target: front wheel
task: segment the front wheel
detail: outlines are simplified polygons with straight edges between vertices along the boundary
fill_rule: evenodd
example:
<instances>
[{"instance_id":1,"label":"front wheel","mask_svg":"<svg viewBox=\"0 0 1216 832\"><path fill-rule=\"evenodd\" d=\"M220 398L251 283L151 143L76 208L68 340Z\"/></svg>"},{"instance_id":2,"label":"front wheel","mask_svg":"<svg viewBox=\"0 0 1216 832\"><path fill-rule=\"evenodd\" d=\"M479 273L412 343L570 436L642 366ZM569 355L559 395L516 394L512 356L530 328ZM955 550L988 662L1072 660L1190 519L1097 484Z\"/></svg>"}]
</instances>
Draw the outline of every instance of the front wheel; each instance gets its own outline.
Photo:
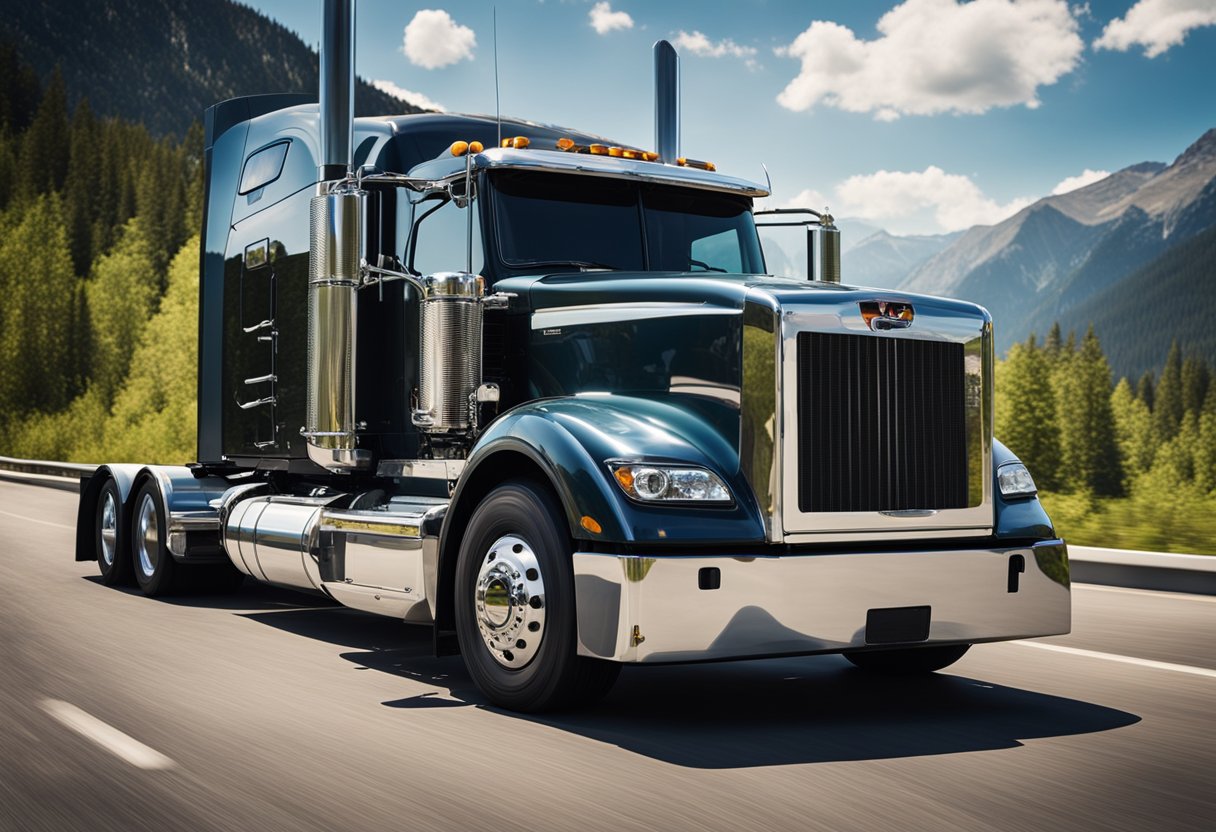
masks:
<instances>
[{"instance_id":1,"label":"front wheel","mask_svg":"<svg viewBox=\"0 0 1216 832\"><path fill-rule=\"evenodd\" d=\"M959 660L969 650L970 644L960 644L910 648L845 652L843 656L860 669L870 672L894 675L926 674L940 670Z\"/></svg>"},{"instance_id":2,"label":"front wheel","mask_svg":"<svg viewBox=\"0 0 1216 832\"><path fill-rule=\"evenodd\" d=\"M455 586L456 631L465 665L478 688L492 703L512 710L537 712L593 702L608 691L618 675L619 665L578 656L571 548L562 515L552 495L544 487L530 481L502 485L488 494L472 515L460 548Z\"/></svg>"}]
</instances>

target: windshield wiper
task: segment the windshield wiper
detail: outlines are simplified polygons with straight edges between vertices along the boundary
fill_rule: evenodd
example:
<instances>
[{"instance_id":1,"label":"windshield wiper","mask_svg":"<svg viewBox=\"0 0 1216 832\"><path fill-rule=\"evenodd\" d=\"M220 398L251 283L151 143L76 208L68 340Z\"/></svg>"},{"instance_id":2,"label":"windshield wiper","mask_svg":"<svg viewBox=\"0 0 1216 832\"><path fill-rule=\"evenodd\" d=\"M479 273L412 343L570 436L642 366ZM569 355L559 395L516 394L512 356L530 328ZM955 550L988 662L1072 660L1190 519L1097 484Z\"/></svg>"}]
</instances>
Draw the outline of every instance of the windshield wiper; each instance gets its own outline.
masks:
<instances>
[{"instance_id":1,"label":"windshield wiper","mask_svg":"<svg viewBox=\"0 0 1216 832\"><path fill-rule=\"evenodd\" d=\"M618 267L598 262L581 260L531 260L511 262L508 264L513 267L538 267L569 266L576 267L583 271L592 270L617 270Z\"/></svg>"}]
</instances>

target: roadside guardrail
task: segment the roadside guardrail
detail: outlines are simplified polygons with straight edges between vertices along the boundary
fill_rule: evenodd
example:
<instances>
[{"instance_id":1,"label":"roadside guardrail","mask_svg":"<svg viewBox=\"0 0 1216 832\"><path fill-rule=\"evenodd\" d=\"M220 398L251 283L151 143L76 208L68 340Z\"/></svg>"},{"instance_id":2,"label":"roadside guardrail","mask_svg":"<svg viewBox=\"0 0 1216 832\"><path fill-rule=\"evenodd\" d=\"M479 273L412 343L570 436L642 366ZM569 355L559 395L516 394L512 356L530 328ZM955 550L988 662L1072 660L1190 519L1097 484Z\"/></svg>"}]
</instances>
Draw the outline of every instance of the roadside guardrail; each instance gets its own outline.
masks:
<instances>
[{"instance_id":1,"label":"roadside guardrail","mask_svg":"<svg viewBox=\"0 0 1216 832\"><path fill-rule=\"evenodd\" d=\"M1072 581L1143 589L1216 595L1216 556L1149 552L1068 545ZM79 479L97 469L96 465L0 457L0 479L10 480L75 492L79 491Z\"/></svg>"}]
</instances>

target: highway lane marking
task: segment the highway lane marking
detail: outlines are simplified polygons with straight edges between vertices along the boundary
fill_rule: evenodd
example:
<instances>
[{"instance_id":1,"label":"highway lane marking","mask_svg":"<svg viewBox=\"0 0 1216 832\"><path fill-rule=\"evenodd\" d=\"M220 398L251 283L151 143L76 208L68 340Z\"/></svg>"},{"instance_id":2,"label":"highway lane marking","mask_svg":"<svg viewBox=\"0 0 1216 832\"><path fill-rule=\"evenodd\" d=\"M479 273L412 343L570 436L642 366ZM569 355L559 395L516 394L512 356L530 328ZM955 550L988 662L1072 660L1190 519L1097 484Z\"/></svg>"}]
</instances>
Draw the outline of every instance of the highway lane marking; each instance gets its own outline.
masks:
<instances>
[{"instance_id":1,"label":"highway lane marking","mask_svg":"<svg viewBox=\"0 0 1216 832\"><path fill-rule=\"evenodd\" d=\"M1138 658L1053 644L1025 641L1016 641L1011 643L1018 645L1068 654L1111 661L1154 669L1170 671L1211 678L1216 678L1216 670L1166 662Z\"/></svg>"},{"instance_id":2,"label":"highway lane marking","mask_svg":"<svg viewBox=\"0 0 1216 832\"><path fill-rule=\"evenodd\" d=\"M1082 584L1073 584L1073 588L1089 591L1109 592L1123 594L1179 600L1216 603L1216 597L1190 593L1150 591L1131 588L1115 587L1102 585Z\"/></svg>"},{"instance_id":3,"label":"highway lane marking","mask_svg":"<svg viewBox=\"0 0 1216 832\"><path fill-rule=\"evenodd\" d=\"M18 514L0 510L0 515L10 517L21 520L24 522L32 522L37 524L50 526L75 531L75 526L71 526L63 524L31 518L25 515Z\"/></svg>"},{"instance_id":4,"label":"highway lane marking","mask_svg":"<svg viewBox=\"0 0 1216 832\"><path fill-rule=\"evenodd\" d=\"M171 759L73 705L60 700L48 699L40 702L42 709L62 724L136 767L147 770L158 770L172 768L175 764Z\"/></svg>"}]
</instances>

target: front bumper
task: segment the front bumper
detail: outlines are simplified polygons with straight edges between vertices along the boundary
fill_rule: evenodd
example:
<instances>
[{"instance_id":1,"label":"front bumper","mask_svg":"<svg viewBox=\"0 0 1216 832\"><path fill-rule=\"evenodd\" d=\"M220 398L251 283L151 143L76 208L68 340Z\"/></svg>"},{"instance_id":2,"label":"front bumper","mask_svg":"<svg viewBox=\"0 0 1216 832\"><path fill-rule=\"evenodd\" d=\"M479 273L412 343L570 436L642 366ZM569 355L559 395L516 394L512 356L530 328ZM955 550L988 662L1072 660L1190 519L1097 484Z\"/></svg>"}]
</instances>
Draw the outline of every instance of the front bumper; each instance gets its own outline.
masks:
<instances>
[{"instance_id":1,"label":"front bumper","mask_svg":"<svg viewBox=\"0 0 1216 832\"><path fill-rule=\"evenodd\" d=\"M633 663L685 662L778 655L837 652L865 647L990 641L1062 634L1070 631L1071 610L1066 547L1060 539L1027 546L985 549L764 556L632 556L584 553L574 554L580 655ZM891 634L890 620L901 621L910 607L928 623L926 632L909 631L907 641Z\"/></svg>"}]
</instances>

